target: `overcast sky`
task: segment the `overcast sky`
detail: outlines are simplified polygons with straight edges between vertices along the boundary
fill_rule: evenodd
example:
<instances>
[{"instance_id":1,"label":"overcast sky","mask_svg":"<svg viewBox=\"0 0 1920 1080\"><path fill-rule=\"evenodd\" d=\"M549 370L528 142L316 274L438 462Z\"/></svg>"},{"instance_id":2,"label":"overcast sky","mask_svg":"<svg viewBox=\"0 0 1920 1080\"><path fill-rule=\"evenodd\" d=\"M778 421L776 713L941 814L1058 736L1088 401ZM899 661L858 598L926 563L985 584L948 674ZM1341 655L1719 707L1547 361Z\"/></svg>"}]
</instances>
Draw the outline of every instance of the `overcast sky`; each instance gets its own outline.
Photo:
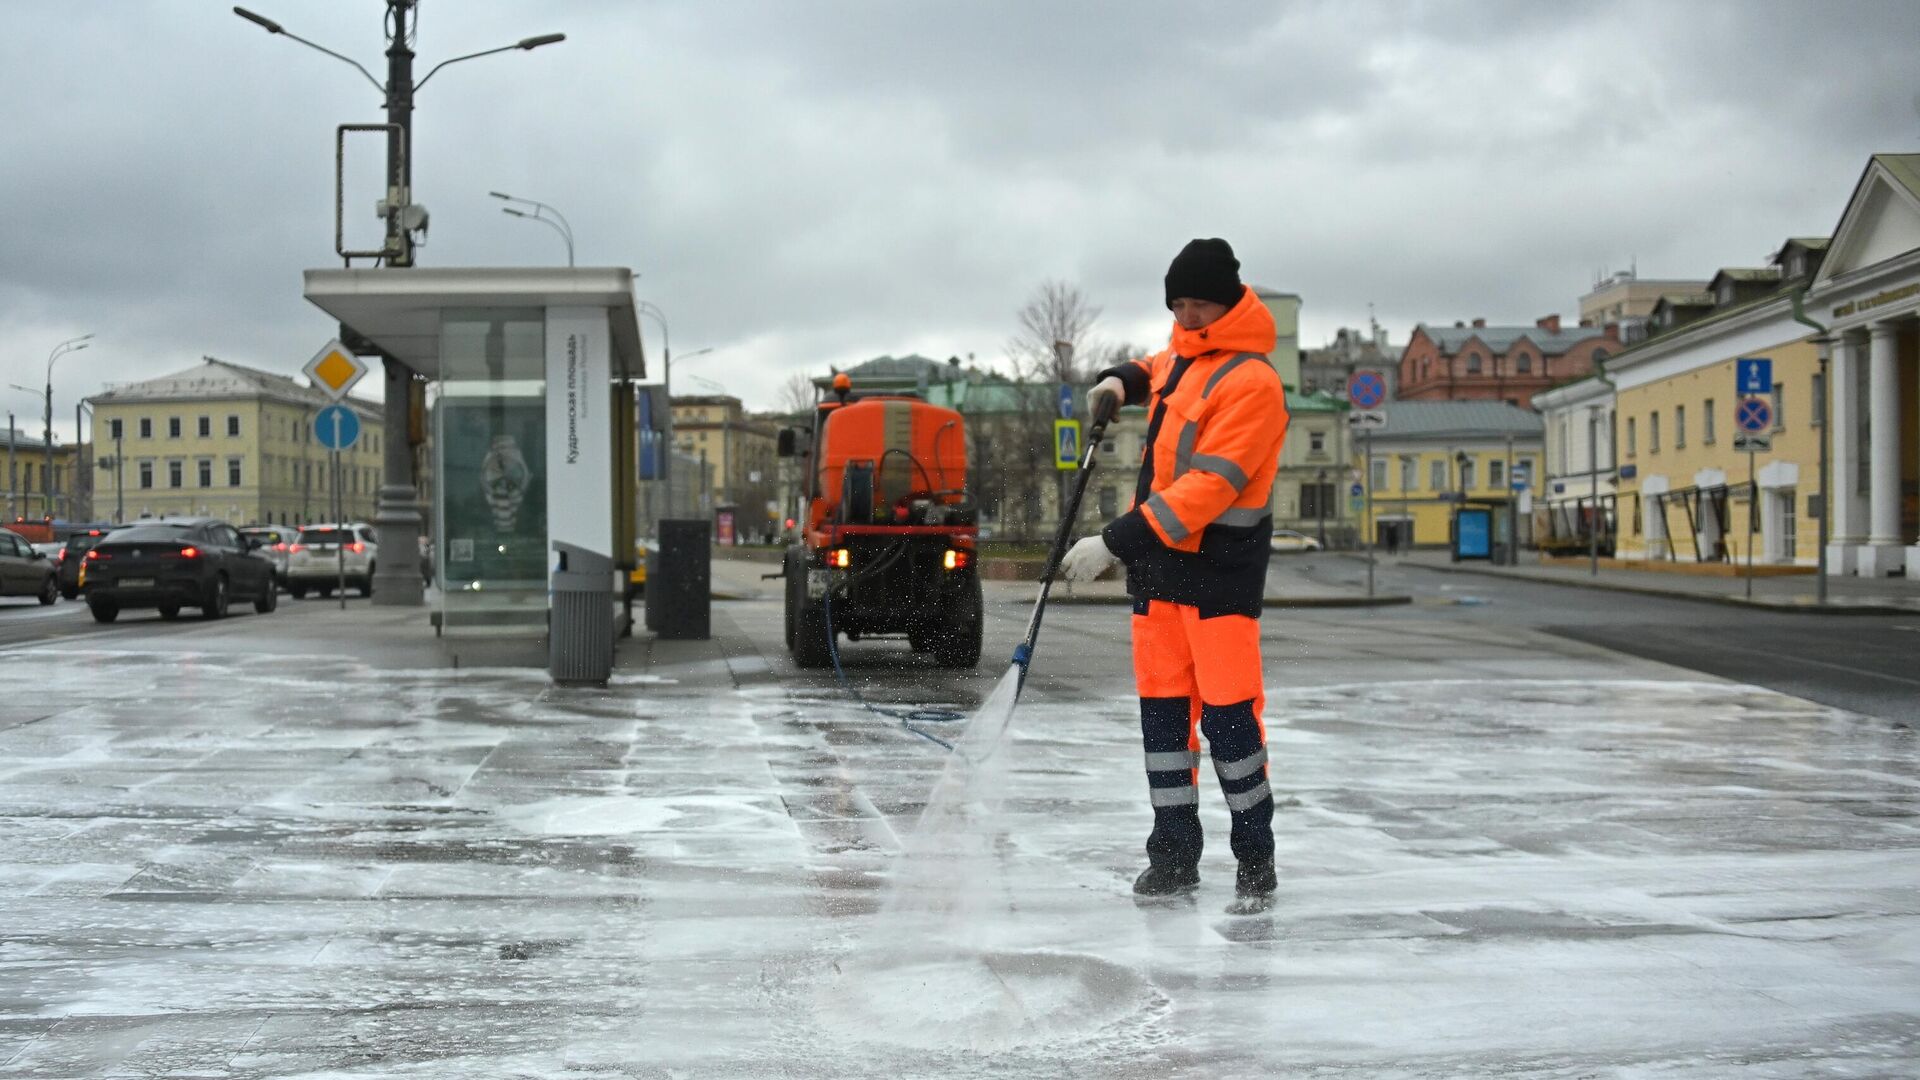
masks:
<instances>
[{"instance_id":1,"label":"overcast sky","mask_svg":"<svg viewBox=\"0 0 1920 1080\"><path fill-rule=\"evenodd\" d=\"M501 214L490 188L551 202L572 221L580 264L632 266L640 295L666 311L679 354L677 393L727 391L768 407L785 376L891 352L1001 360L1019 308L1046 278L1077 283L1103 310L1096 337L1158 347L1170 325L1159 290L1168 259L1192 236L1228 237L1249 281L1301 293L1305 345L1375 314L1399 345L1415 322L1570 315L1599 272L1637 264L1643 277L1705 277L1722 265L1759 265L1783 236L1829 233L1869 153L1916 149L1920 2L1307 3L629 2L622 0L422 0L418 66L557 30L568 42L448 67L419 94L414 189L433 216L423 266L564 264L557 234ZM222 2L9 0L0 49L0 206L0 352L7 382L38 386L55 343L91 330L96 342L55 369L55 412L70 433L74 400L103 386L188 367L204 354L293 375L335 327L299 295L303 268L332 266L333 125L382 120L380 95L352 68L242 21ZM384 75L383 0L252 0L256 10ZM380 151L356 154L348 222L371 240ZM38 396L8 389L7 408L37 418Z\"/></svg>"}]
</instances>

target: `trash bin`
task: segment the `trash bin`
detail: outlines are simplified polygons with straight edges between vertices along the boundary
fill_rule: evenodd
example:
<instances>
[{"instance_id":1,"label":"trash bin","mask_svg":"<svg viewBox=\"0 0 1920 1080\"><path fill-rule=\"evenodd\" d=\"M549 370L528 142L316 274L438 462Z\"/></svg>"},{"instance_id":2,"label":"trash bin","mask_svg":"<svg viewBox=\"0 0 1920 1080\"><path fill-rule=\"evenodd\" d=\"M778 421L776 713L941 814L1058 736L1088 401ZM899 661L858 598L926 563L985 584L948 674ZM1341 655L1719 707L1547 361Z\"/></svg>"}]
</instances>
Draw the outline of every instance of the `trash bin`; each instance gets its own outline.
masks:
<instances>
[{"instance_id":1,"label":"trash bin","mask_svg":"<svg viewBox=\"0 0 1920 1080\"><path fill-rule=\"evenodd\" d=\"M660 521L658 550L651 555L647 592L647 625L661 639L704 640L710 638L711 545L712 523L701 518Z\"/></svg>"},{"instance_id":2,"label":"trash bin","mask_svg":"<svg viewBox=\"0 0 1920 1080\"><path fill-rule=\"evenodd\" d=\"M552 574L549 625L549 675L556 683L606 684L611 673L614 647L614 570L611 558L565 542L556 541L552 544L558 554L558 565Z\"/></svg>"}]
</instances>

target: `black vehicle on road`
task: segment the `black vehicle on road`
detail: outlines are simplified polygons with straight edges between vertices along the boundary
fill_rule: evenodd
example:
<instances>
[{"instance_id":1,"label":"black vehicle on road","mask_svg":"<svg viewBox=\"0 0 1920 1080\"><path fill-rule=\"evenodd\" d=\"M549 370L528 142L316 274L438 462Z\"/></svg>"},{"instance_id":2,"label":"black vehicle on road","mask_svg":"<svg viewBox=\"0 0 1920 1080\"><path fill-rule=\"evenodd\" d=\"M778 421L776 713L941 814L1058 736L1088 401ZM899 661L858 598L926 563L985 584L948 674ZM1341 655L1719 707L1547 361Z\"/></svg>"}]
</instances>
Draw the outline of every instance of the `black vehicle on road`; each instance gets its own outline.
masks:
<instances>
[{"instance_id":1,"label":"black vehicle on road","mask_svg":"<svg viewBox=\"0 0 1920 1080\"><path fill-rule=\"evenodd\" d=\"M0 595L36 596L43 605L55 603L59 594L54 565L43 553L38 551L23 537L9 530L0 529Z\"/></svg>"},{"instance_id":2,"label":"black vehicle on road","mask_svg":"<svg viewBox=\"0 0 1920 1080\"><path fill-rule=\"evenodd\" d=\"M90 528L74 533L68 537L56 558L56 570L60 596L66 599L75 599L79 593L80 568L86 553L110 532L112 528Z\"/></svg>"},{"instance_id":3,"label":"black vehicle on road","mask_svg":"<svg viewBox=\"0 0 1920 1080\"><path fill-rule=\"evenodd\" d=\"M112 622L122 609L155 608L165 620L176 618L183 607L197 607L205 619L224 617L232 599L251 599L257 612L268 613L278 606L272 563L254 554L252 544L227 522L210 518L173 518L139 523L108 534L86 554L82 590L95 621Z\"/></svg>"}]
</instances>

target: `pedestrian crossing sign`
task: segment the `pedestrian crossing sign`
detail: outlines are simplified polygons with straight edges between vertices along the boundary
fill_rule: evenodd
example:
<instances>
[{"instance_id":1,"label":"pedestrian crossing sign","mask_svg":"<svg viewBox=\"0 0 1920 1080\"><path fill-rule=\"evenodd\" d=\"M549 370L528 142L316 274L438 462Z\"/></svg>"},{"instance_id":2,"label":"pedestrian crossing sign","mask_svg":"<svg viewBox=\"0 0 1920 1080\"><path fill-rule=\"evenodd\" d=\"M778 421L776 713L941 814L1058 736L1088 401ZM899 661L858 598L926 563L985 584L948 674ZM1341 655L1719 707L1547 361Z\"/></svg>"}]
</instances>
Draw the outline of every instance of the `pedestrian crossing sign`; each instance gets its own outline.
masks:
<instances>
[{"instance_id":1,"label":"pedestrian crossing sign","mask_svg":"<svg viewBox=\"0 0 1920 1080\"><path fill-rule=\"evenodd\" d=\"M1080 438L1081 432L1079 420L1057 419L1054 423L1054 443L1056 451L1056 469L1063 471L1074 471L1080 468Z\"/></svg>"}]
</instances>

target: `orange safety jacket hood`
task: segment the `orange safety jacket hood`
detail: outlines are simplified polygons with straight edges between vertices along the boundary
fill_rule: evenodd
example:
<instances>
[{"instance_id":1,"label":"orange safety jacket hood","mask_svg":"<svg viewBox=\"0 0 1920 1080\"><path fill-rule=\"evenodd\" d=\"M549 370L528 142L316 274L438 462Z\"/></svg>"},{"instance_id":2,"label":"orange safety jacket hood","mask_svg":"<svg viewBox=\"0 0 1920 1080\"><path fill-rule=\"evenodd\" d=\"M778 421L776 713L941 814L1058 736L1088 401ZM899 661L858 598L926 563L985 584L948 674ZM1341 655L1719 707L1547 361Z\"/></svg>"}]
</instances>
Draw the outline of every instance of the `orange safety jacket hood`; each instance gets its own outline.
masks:
<instances>
[{"instance_id":1,"label":"orange safety jacket hood","mask_svg":"<svg viewBox=\"0 0 1920 1080\"><path fill-rule=\"evenodd\" d=\"M1271 313L1247 287L1240 301L1216 322L1196 331L1175 326L1169 347L1153 357L1124 363L1099 374L1118 377L1126 388L1127 404L1147 405L1150 419L1134 507L1102 530L1108 547L1128 565L1128 589L1138 605L1156 599L1197 606L1206 614L1260 614L1272 528L1271 489L1288 423L1284 387L1267 358L1277 340Z\"/></svg>"}]
</instances>

